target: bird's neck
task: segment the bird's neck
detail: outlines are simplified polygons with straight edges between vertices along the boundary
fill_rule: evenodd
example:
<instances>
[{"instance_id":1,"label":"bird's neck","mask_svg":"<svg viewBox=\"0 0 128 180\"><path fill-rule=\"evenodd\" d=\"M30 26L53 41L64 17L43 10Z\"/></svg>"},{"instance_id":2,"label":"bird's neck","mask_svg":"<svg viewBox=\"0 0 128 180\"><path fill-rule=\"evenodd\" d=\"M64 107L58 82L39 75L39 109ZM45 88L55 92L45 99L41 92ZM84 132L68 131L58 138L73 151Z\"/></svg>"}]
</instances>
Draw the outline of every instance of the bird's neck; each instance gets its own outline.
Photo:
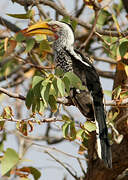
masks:
<instances>
[{"instance_id":1,"label":"bird's neck","mask_svg":"<svg viewBox=\"0 0 128 180\"><path fill-rule=\"evenodd\" d=\"M72 38L71 39L69 35L69 37L65 35L66 36L62 35L60 36L59 37L59 38L54 41L53 46L54 51L60 51L60 50L65 48L71 50L69 49L73 49L73 44L74 40Z\"/></svg>"}]
</instances>

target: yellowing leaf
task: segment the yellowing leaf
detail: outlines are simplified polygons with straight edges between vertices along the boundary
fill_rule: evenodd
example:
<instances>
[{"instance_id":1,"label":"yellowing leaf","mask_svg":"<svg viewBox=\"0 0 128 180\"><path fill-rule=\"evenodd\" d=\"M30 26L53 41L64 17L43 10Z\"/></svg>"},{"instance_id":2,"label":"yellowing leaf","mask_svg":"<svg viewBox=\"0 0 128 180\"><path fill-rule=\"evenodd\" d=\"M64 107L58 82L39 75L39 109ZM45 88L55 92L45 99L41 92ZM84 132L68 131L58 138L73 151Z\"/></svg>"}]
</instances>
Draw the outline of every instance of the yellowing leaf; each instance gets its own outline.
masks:
<instances>
[{"instance_id":1,"label":"yellowing leaf","mask_svg":"<svg viewBox=\"0 0 128 180\"><path fill-rule=\"evenodd\" d=\"M6 106L4 109L2 116L3 114L3 118L11 118L11 116L15 116L13 114L12 108L10 106Z\"/></svg>"},{"instance_id":2,"label":"yellowing leaf","mask_svg":"<svg viewBox=\"0 0 128 180\"><path fill-rule=\"evenodd\" d=\"M124 65L124 67L127 77L128 75L128 65Z\"/></svg>"},{"instance_id":3,"label":"yellowing leaf","mask_svg":"<svg viewBox=\"0 0 128 180\"><path fill-rule=\"evenodd\" d=\"M9 38L7 36L4 41L4 50L7 51L8 42Z\"/></svg>"},{"instance_id":4,"label":"yellowing leaf","mask_svg":"<svg viewBox=\"0 0 128 180\"><path fill-rule=\"evenodd\" d=\"M84 123L84 127L87 131L91 132L96 130L96 125L94 123L87 121Z\"/></svg>"},{"instance_id":5,"label":"yellowing leaf","mask_svg":"<svg viewBox=\"0 0 128 180\"><path fill-rule=\"evenodd\" d=\"M27 122L23 121L21 121L19 125L19 126L18 130L25 136L29 135L28 134L27 126Z\"/></svg>"}]
</instances>

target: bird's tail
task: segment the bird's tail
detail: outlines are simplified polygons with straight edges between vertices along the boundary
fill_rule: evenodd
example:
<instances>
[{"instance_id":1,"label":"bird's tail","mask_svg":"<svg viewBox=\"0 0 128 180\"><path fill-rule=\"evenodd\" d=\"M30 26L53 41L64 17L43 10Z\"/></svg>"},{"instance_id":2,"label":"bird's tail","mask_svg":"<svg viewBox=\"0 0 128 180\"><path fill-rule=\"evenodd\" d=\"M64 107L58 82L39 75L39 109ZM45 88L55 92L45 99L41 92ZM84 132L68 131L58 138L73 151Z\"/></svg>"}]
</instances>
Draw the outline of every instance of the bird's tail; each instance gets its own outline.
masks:
<instances>
[{"instance_id":1,"label":"bird's tail","mask_svg":"<svg viewBox=\"0 0 128 180\"><path fill-rule=\"evenodd\" d=\"M112 168L112 161L111 150L108 138L108 131L106 123L106 116L104 110L104 105L102 104L98 105L94 103L95 118L96 122L97 130L96 129L97 137L97 151L99 158L103 160L105 164L108 168Z\"/></svg>"}]
</instances>

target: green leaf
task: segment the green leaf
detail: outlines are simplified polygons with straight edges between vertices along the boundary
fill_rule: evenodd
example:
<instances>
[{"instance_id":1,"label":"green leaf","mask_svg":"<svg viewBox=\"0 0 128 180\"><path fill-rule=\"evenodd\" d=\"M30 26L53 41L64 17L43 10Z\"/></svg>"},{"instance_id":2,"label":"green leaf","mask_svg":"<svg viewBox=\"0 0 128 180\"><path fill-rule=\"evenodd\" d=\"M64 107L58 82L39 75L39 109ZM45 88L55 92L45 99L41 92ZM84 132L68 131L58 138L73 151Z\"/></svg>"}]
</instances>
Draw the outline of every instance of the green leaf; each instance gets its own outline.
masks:
<instances>
[{"instance_id":1,"label":"green leaf","mask_svg":"<svg viewBox=\"0 0 128 180\"><path fill-rule=\"evenodd\" d=\"M17 35L16 33L16 40L17 42L21 42L25 40L27 38L20 32L19 31Z\"/></svg>"},{"instance_id":2,"label":"green leaf","mask_svg":"<svg viewBox=\"0 0 128 180\"><path fill-rule=\"evenodd\" d=\"M26 98L25 103L28 109L30 109L31 106L33 102L33 95L34 97L33 91L34 90L30 89L27 94Z\"/></svg>"},{"instance_id":3,"label":"green leaf","mask_svg":"<svg viewBox=\"0 0 128 180\"><path fill-rule=\"evenodd\" d=\"M44 102L44 106L46 106L47 108L49 97L49 93L51 85L52 84L48 82L47 85L42 87L41 92L41 96Z\"/></svg>"},{"instance_id":4,"label":"green leaf","mask_svg":"<svg viewBox=\"0 0 128 180\"><path fill-rule=\"evenodd\" d=\"M56 68L55 71L55 75L59 77L62 77L64 75L64 71L60 68Z\"/></svg>"},{"instance_id":5,"label":"green leaf","mask_svg":"<svg viewBox=\"0 0 128 180\"><path fill-rule=\"evenodd\" d=\"M121 43L119 47L119 50L121 57L125 57L123 56L127 53L128 49L128 40L126 40L126 41Z\"/></svg>"},{"instance_id":6,"label":"green leaf","mask_svg":"<svg viewBox=\"0 0 128 180\"><path fill-rule=\"evenodd\" d=\"M62 130L64 138L71 140L74 140L76 137L76 132L75 125L74 121L66 121L62 126Z\"/></svg>"},{"instance_id":7,"label":"green leaf","mask_svg":"<svg viewBox=\"0 0 128 180\"><path fill-rule=\"evenodd\" d=\"M106 24L108 19L111 15L107 10L101 9L101 10L98 17L97 24L99 28Z\"/></svg>"},{"instance_id":8,"label":"green leaf","mask_svg":"<svg viewBox=\"0 0 128 180\"><path fill-rule=\"evenodd\" d=\"M76 22L78 21L73 20L71 23L71 25L74 31L75 31L78 23Z\"/></svg>"},{"instance_id":9,"label":"green leaf","mask_svg":"<svg viewBox=\"0 0 128 180\"><path fill-rule=\"evenodd\" d=\"M59 91L62 97L63 96L65 95L65 86L63 81L59 78L57 78L57 86Z\"/></svg>"},{"instance_id":10,"label":"green leaf","mask_svg":"<svg viewBox=\"0 0 128 180\"><path fill-rule=\"evenodd\" d=\"M62 20L60 21L63 22L70 24L70 17L68 16L64 16Z\"/></svg>"},{"instance_id":11,"label":"green leaf","mask_svg":"<svg viewBox=\"0 0 128 180\"><path fill-rule=\"evenodd\" d=\"M34 76L32 82L32 87L33 89L36 85L44 80L44 78L40 76Z\"/></svg>"},{"instance_id":12,"label":"green leaf","mask_svg":"<svg viewBox=\"0 0 128 180\"><path fill-rule=\"evenodd\" d=\"M19 161L19 157L15 150L14 150L10 148L8 148L5 153L4 156L1 161L1 167L2 177L4 175L16 165Z\"/></svg>"},{"instance_id":13,"label":"green leaf","mask_svg":"<svg viewBox=\"0 0 128 180\"><path fill-rule=\"evenodd\" d=\"M29 19L28 14L7 14L7 15L15 18L24 19Z\"/></svg>"},{"instance_id":14,"label":"green leaf","mask_svg":"<svg viewBox=\"0 0 128 180\"><path fill-rule=\"evenodd\" d=\"M67 116L66 115L62 115L62 119L65 121L71 122L71 119Z\"/></svg>"},{"instance_id":15,"label":"green leaf","mask_svg":"<svg viewBox=\"0 0 128 180\"><path fill-rule=\"evenodd\" d=\"M29 167L30 171L34 178L34 180L38 180L41 176L41 172L37 169L33 167Z\"/></svg>"},{"instance_id":16,"label":"green leaf","mask_svg":"<svg viewBox=\"0 0 128 180\"><path fill-rule=\"evenodd\" d=\"M65 83L65 88L68 94L69 94L70 90L70 79L69 81L68 77L65 76L63 79L64 85Z\"/></svg>"},{"instance_id":17,"label":"green leaf","mask_svg":"<svg viewBox=\"0 0 128 180\"><path fill-rule=\"evenodd\" d=\"M83 140L83 136L84 130L83 129L79 129L76 133L76 138L79 140Z\"/></svg>"},{"instance_id":18,"label":"green leaf","mask_svg":"<svg viewBox=\"0 0 128 180\"><path fill-rule=\"evenodd\" d=\"M50 89L50 94L51 94L57 97L58 95L58 91L57 82L57 78L54 78L52 82L51 91Z\"/></svg>"},{"instance_id":19,"label":"green leaf","mask_svg":"<svg viewBox=\"0 0 128 180\"><path fill-rule=\"evenodd\" d=\"M38 100L34 97L33 96L32 108L32 112L35 113L36 112L37 104L39 100L37 101Z\"/></svg>"},{"instance_id":20,"label":"green leaf","mask_svg":"<svg viewBox=\"0 0 128 180\"><path fill-rule=\"evenodd\" d=\"M0 42L0 56L3 56L5 52L4 47L4 42L6 41L2 40Z\"/></svg>"},{"instance_id":21,"label":"green leaf","mask_svg":"<svg viewBox=\"0 0 128 180\"><path fill-rule=\"evenodd\" d=\"M45 109L44 103L45 102L41 101L39 103L39 109L36 110L41 114L43 113Z\"/></svg>"},{"instance_id":22,"label":"green leaf","mask_svg":"<svg viewBox=\"0 0 128 180\"><path fill-rule=\"evenodd\" d=\"M0 131L2 131L4 129L5 121L2 121L3 117L4 116L0 116Z\"/></svg>"},{"instance_id":23,"label":"green leaf","mask_svg":"<svg viewBox=\"0 0 128 180\"><path fill-rule=\"evenodd\" d=\"M111 45L106 45L106 43L103 43L103 44L108 50L112 50L109 52L105 49L104 48L104 52L110 56L110 57L115 58L116 54L117 56L118 43L119 45L118 40L118 38L116 37L107 36L103 36L104 41L105 41Z\"/></svg>"},{"instance_id":24,"label":"green leaf","mask_svg":"<svg viewBox=\"0 0 128 180\"><path fill-rule=\"evenodd\" d=\"M71 86L77 89L79 89L84 90L85 88L82 84L82 83L79 77L72 72L68 72L66 73L65 73L64 77L67 77L69 79L70 83Z\"/></svg>"},{"instance_id":25,"label":"green leaf","mask_svg":"<svg viewBox=\"0 0 128 180\"><path fill-rule=\"evenodd\" d=\"M69 138L68 133L70 125L70 123L69 122L65 122L62 126L62 130L64 138Z\"/></svg>"},{"instance_id":26,"label":"green leaf","mask_svg":"<svg viewBox=\"0 0 128 180\"><path fill-rule=\"evenodd\" d=\"M28 19L32 17L33 16L33 12L34 11L30 10L25 14L6 14L9 16L20 19Z\"/></svg>"},{"instance_id":27,"label":"green leaf","mask_svg":"<svg viewBox=\"0 0 128 180\"><path fill-rule=\"evenodd\" d=\"M42 34L36 34L35 36L35 40L38 42L40 42L45 39L46 39L46 35Z\"/></svg>"},{"instance_id":28,"label":"green leaf","mask_svg":"<svg viewBox=\"0 0 128 180\"><path fill-rule=\"evenodd\" d=\"M46 51L47 52L51 52L51 48L49 42L46 40L42 40L39 47L40 51L41 52Z\"/></svg>"},{"instance_id":29,"label":"green leaf","mask_svg":"<svg viewBox=\"0 0 128 180\"><path fill-rule=\"evenodd\" d=\"M118 99L120 95L122 88L121 90L121 86L119 86L113 90L114 99Z\"/></svg>"},{"instance_id":30,"label":"green leaf","mask_svg":"<svg viewBox=\"0 0 128 180\"><path fill-rule=\"evenodd\" d=\"M3 152L4 148L4 142L0 142L0 152Z\"/></svg>"},{"instance_id":31,"label":"green leaf","mask_svg":"<svg viewBox=\"0 0 128 180\"><path fill-rule=\"evenodd\" d=\"M117 54L118 46L115 42L114 44L110 46L110 50L111 52L110 57L115 58L116 58Z\"/></svg>"},{"instance_id":32,"label":"green leaf","mask_svg":"<svg viewBox=\"0 0 128 180\"><path fill-rule=\"evenodd\" d=\"M49 99L48 101L51 108L52 112L56 112L57 110L57 105L55 97L52 95L51 96L50 94Z\"/></svg>"},{"instance_id":33,"label":"green leaf","mask_svg":"<svg viewBox=\"0 0 128 180\"><path fill-rule=\"evenodd\" d=\"M87 121L84 123L84 127L87 131L91 132L96 130L96 125L94 123Z\"/></svg>"},{"instance_id":34,"label":"green leaf","mask_svg":"<svg viewBox=\"0 0 128 180\"><path fill-rule=\"evenodd\" d=\"M75 122L73 120L70 124L70 140L75 140L76 139L76 135Z\"/></svg>"},{"instance_id":35,"label":"green leaf","mask_svg":"<svg viewBox=\"0 0 128 180\"><path fill-rule=\"evenodd\" d=\"M33 48L35 44L35 40L33 39L27 39L26 42L26 48L25 52L30 52Z\"/></svg>"},{"instance_id":36,"label":"green leaf","mask_svg":"<svg viewBox=\"0 0 128 180\"><path fill-rule=\"evenodd\" d=\"M35 86L34 85L33 91L35 98L39 100L41 96L41 82L39 83Z\"/></svg>"},{"instance_id":37,"label":"green leaf","mask_svg":"<svg viewBox=\"0 0 128 180\"><path fill-rule=\"evenodd\" d=\"M52 83L51 86L50 90L49 95L53 95L55 97L59 96L58 95L58 90L57 88L57 92L54 86L53 85Z\"/></svg>"}]
</instances>

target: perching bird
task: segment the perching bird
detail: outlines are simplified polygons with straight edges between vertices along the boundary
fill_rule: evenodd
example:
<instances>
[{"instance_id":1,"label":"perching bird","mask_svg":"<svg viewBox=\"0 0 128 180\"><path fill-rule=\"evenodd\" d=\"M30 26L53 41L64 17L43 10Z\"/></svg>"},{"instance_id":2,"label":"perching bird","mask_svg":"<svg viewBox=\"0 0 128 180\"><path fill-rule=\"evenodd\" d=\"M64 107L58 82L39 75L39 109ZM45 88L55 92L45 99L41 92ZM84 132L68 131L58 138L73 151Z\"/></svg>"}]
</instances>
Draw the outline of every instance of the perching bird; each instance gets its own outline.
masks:
<instances>
[{"instance_id":1,"label":"perching bird","mask_svg":"<svg viewBox=\"0 0 128 180\"><path fill-rule=\"evenodd\" d=\"M83 115L89 119L94 121L95 120L97 128L97 144L98 148L97 152L100 159L102 159L107 167L111 168L112 166L111 154L111 150L108 138L108 131L106 123L106 117L103 102L103 95L102 88L100 83L99 76L96 70L92 64L89 61L88 57L84 57L81 53L75 50L73 46L75 38L74 37L74 33L71 27L67 24L62 22L55 21L52 21L48 22L39 22L34 25L31 26L27 29L26 34L30 35L41 34L45 34L50 36L54 36L55 39L53 45L55 64L56 62L56 67L62 68L64 72L66 72L73 71L81 80L83 85L87 86L87 90L78 91L75 89L71 90L71 96L72 100L74 103L79 109Z\"/></svg>"}]
</instances>

